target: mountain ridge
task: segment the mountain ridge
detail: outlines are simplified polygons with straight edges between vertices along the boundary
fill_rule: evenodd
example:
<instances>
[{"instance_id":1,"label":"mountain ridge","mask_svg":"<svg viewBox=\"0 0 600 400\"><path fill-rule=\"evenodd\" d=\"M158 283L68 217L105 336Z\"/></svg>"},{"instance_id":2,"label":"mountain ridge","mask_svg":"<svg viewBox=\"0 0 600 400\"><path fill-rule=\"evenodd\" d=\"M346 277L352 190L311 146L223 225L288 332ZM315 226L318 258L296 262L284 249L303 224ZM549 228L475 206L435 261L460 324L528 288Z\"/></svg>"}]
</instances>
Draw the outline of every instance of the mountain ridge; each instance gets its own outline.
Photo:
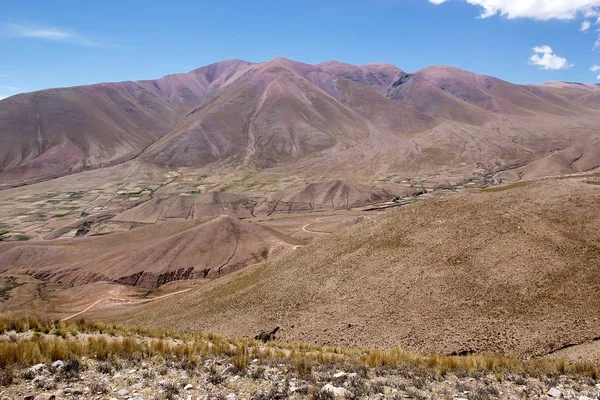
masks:
<instances>
[{"instance_id":1,"label":"mountain ridge","mask_svg":"<svg viewBox=\"0 0 600 400\"><path fill-rule=\"evenodd\" d=\"M386 172L434 173L438 164L454 169L466 163L472 172L478 163L506 165L522 161L524 152L529 155L525 162L538 161L555 148L548 144L560 142L562 147L596 141L590 134L600 108L600 94L595 86L569 83L534 85L516 85L500 79L448 66L431 66L410 74L389 63L373 63L357 66L330 60L319 64L308 64L277 57L261 64L231 59L201 67L186 73L172 74L153 80L129 81L52 89L16 95L0 101L0 138L9 145L0 151L0 186L7 187L120 163L139 157L142 162L159 167L199 167L304 170L308 176L316 176L322 168L305 168L307 159L336 175L340 171L329 164L350 166L365 176L372 176L383 168ZM561 129L586 128L569 142L564 139ZM391 163L374 163L372 152L397 161Z\"/></svg>"}]
</instances>

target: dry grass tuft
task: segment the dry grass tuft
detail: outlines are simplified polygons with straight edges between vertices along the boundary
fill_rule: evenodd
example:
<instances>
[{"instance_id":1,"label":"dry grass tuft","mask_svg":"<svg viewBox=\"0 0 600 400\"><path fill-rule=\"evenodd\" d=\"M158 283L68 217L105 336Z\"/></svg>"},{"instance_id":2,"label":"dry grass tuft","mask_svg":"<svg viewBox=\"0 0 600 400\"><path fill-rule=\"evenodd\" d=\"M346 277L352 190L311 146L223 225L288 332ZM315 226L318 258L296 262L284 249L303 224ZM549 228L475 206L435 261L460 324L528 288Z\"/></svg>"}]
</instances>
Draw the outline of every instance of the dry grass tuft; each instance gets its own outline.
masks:
<instances>
[{"instance_id":1,"label":"dry grass tuft","mask_svg":"<svg viewBox=\"0 0 600 400\"><path fill-rule=\"evenodd\" d=\"M115 369L120 369L121 360L138 360L158 357L177 362L181 367L191 371L201 365L201 360L211 356L228 357L238 372L246 372L250 357L277 362L289 362L301 376L310 377L315 365L343 366L345 370L363 372L368 368L374 368L384 376L386 370L405 371L418 389L420 380L429 381L439 379L453 372L457 377L495 375L498 381L517 378L523 382L526 376L551 378L561 375L568 375L596 380L600 377L600 366L588 363L567 364L563 360L539 359L520 361L514 358L489 356L424 356L407 352L398 348L387 350L363 350L338 347L321 347L305 344L285 345L272 342L264 345L249 339L227 339L215 335L198 332L185 333L122 327L117 325L83 321L69 322L45 321L31 317L17 318L0 315L0 332L7 333L8 340L0 341L0 366L2 373L0 380L9 381L11 366L27 366L59 360L66 360L74 368L67 368L74 376L78 373L79 359L83 356L101 361L97 367L100 372L109 374ZM222 379L221 374L211 370L212 382L217 383ZM18 336L27 331L34 331L33 335ZM69 332L64 335L55 332Z\"/></svg>"}]
</instances>

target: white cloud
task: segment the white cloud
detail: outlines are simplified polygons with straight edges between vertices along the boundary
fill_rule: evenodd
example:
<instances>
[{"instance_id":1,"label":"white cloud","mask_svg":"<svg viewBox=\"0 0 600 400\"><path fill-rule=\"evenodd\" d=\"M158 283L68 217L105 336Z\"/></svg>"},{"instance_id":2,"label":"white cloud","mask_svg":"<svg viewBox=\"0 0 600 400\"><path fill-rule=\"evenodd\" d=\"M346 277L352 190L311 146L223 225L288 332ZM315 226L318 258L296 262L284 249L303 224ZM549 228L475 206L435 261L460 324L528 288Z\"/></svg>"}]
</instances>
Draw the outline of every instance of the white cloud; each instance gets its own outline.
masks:
<instances>
[{"instance_id":1,"label":"white cloud","mask_svg":"<svg viewBox=\"0 0 600 400\"><path fill-rule=\"evenodd\" d=\"M544 46L537 46L533 48L534 53L550 54L554 53L553 52L552 48L546 45L542 45Z\"/></svg>"},{"instance_id":2,"label":"white cloud","mask_svg":"<svg viewBox=\"0 0 600 400\"><path fill-rule=\"evenodd\" d=\"M9 75L1 73L0 74L0 78L8 78L9 76Z\"/></svg>"},{"instance_id":3,"label":"white cloud","mask_svg":"<svg viewBox=\"0 0 600 400\"><path fill-rule=\"evenodd\" d=\"M6 31L10 37L25 38L30 38L46 40L59 42L72 43L87 46L99 46L99 44L88 39L80 35L61 29L50 27L42 27L17 24L8 24L6 27Z\"/></svg>"},{"instance_id":4,"label":"white cloud","mask_svg":"<svg viewBox=\"0 0 600 400\"><path fill-rule=\"evenodd\" d=\"M537 46L533 48L534 54L530 57L529 61L530 65L538 66L542 69L547 70L558 70L567 69L573 66L573 64L569 64L566 58L561 57L553 53L553 50L549 46L546 45L542 46Z\"/></svg>"},{"instance_id":5,"label":"white cloud","mask_svg":"<svg viewBox=\"0 0 600 400\"><path fill-rule=\"evenodd\" d=\"M600 16L600 0L452 0L455 1L463 1L481 8L481 18L487 18L499 14L511 19L516 18L528 18L540 20L560 19L565 20L572 20L582 15L586 18L596 17ZM431 3L438 4L444 3L451 0L429 0Z\"/></svg>"},{"instance_id":6,"label":"white cloud","mask_svg":"<svg viewBox=\"0 0 600 400\"><path fill-rule=\"evenodd\" d=\"M595 65L597 64L593 65L590 69L590 71L595 72L600 71L600 65Z\"/></svg>"},{"instance_id":7,"label":"white cloud","mask_svg":"<svg viewBox=\"0 0 600 400\"><path fill-rule=\"evenodd\" d=\"M582 22L581 26L580 31L584 32L588 30L591 26L591 22L587 20L586 20Z\"/></svg>"}]
</instances>

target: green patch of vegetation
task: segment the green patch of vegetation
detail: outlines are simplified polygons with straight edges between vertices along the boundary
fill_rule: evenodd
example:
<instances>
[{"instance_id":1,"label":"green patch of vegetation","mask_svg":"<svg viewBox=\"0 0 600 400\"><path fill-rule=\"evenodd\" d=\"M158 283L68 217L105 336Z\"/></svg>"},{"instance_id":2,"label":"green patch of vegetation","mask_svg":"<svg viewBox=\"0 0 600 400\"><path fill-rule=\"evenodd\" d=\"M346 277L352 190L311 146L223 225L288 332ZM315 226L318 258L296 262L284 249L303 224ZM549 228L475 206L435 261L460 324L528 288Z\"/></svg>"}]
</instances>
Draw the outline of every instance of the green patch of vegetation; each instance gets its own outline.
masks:
<instances>
[{"instance_id":1,"label":"green patch of vegetation","mask_svg":"<svg viewBox=\"0 0 600 400\"><path fill-rule=\"evenodd\" d=\"M62 218L70 214L68 211L67 213L53 215L55 216L52 217L57 218Z\"/></svg>"},{"instance_id":2,"label":"green patch of vegetation","mask_svg":"<svg viewBox=\"0 0 600 400\"><path fill-rule=\"evenodd\" d=\"M81 212L80 214L80 218L88 217L90 214L84 211L85 212Z\"/></svg>"},{"instance_id":3,"label":"green patch of vegetation","mask_svg":"<svg viewBox=\"0 0 600 400\"><path fill-rule=\"evenodd\" d=\"M5 240L4 235L5 235L10 232L7 230L0 230L0 241L4 241Z\"/></svg>"},{"instance_id":4,"label":"green patch of vegetation","mask_svg":"<svg viewBox=\"0 0 600 400\"><path fill-rule=\"evenodd\" d=\"M64 210L73 211L78 209L78 207L74 206L70 206L68 207L62 207L58 208L60 210Z\"/></svg>"},{"instance_id":5,"label":"green patch of vegetation","mask_svg":"<svg viewBox=\"0 0 600 400\"><path fill-rule=\"evenodd\" d=\"M30 236L24 235L17 235L13 238L17 241L28 241L32 238Z\"/></svg>"},{"instance_id":6,"label":"green patch of vegetation","mask_svg":"<svg viewBox=\"0 0 600 400\"><path fill-rule=\"evenodd\" d=\"M53 204L59 204L60 202L60 200L50 199L46 201L46 203Z\"/></svg>"},{"instance_id":7,"label":"green patch of vegetation","mask_svg":"<svg viewBox=\"0 0 600 400\"><path fill-rule=\"evenodd\" d=\"M197 195L201 194L201 191L199 190L195 190L188 192L193 195Z\"/></svg>"}]
</instances>

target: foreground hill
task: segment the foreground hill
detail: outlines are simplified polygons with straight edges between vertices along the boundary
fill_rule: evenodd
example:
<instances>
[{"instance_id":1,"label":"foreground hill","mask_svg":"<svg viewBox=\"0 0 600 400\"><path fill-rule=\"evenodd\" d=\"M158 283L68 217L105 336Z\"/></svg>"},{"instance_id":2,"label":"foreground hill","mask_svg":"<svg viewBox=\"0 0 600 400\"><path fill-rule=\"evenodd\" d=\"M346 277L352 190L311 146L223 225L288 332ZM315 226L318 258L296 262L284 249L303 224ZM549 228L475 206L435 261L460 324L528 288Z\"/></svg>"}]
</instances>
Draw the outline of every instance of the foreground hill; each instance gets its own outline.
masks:
<instances>
[{"instance_id":1,"label":"foreground hill","mask_svg":"<svg viewBox=\"0 0 600 400\"><path fill-rule=\"evenodd\" d=\"M233 274L181 295L176 301L167 300L133 307L104 309L93 312L93 317L146 326L210 330L233 336L254 335L257 330L280 326L282 340L336 345L389 347L400 346L418 351L451 354L486 353L533 355L547 354L568 345L582 343L600 337L600 298L594 295L600 288L596 270L600 260L597 204L600 200L600 188L594 178L583 177L539 182L478 192L470 191L417 203L317 241L272 262L267 262Z\"/></svg>"},{"instance_id":2,"label":"foreground hill","mask_svg":"<svg viewBox=\"0 0 600 400\"><path fill-rule=\"evenodd\" d=\"M524 86L450 67L429 67L415 73L407 73L392 65L379 63L356 66L333 61L311 65L278 57L262 64L229 59L186 73L167 76L156 80L100 84L22 94L0 101L0 140L5 144L0 151L0 185L8 187L115 164L134 159L149 165L172 168L190 167L210 169L211 173L239 168L256 171L271 169L277 172L308 177L373 177L392 173L410 176L456 171L467 177L482 169L495 172L537 162L555 151L577 152L574 146L582 145L587 147L586 162L565 164L561 159L546 159L547 169L534 166L522 173L529 178L562 171L579 172L599 167L597 127L600 120L600 88L594 85L556 84Z\"/></svg>"}]
</instances>

